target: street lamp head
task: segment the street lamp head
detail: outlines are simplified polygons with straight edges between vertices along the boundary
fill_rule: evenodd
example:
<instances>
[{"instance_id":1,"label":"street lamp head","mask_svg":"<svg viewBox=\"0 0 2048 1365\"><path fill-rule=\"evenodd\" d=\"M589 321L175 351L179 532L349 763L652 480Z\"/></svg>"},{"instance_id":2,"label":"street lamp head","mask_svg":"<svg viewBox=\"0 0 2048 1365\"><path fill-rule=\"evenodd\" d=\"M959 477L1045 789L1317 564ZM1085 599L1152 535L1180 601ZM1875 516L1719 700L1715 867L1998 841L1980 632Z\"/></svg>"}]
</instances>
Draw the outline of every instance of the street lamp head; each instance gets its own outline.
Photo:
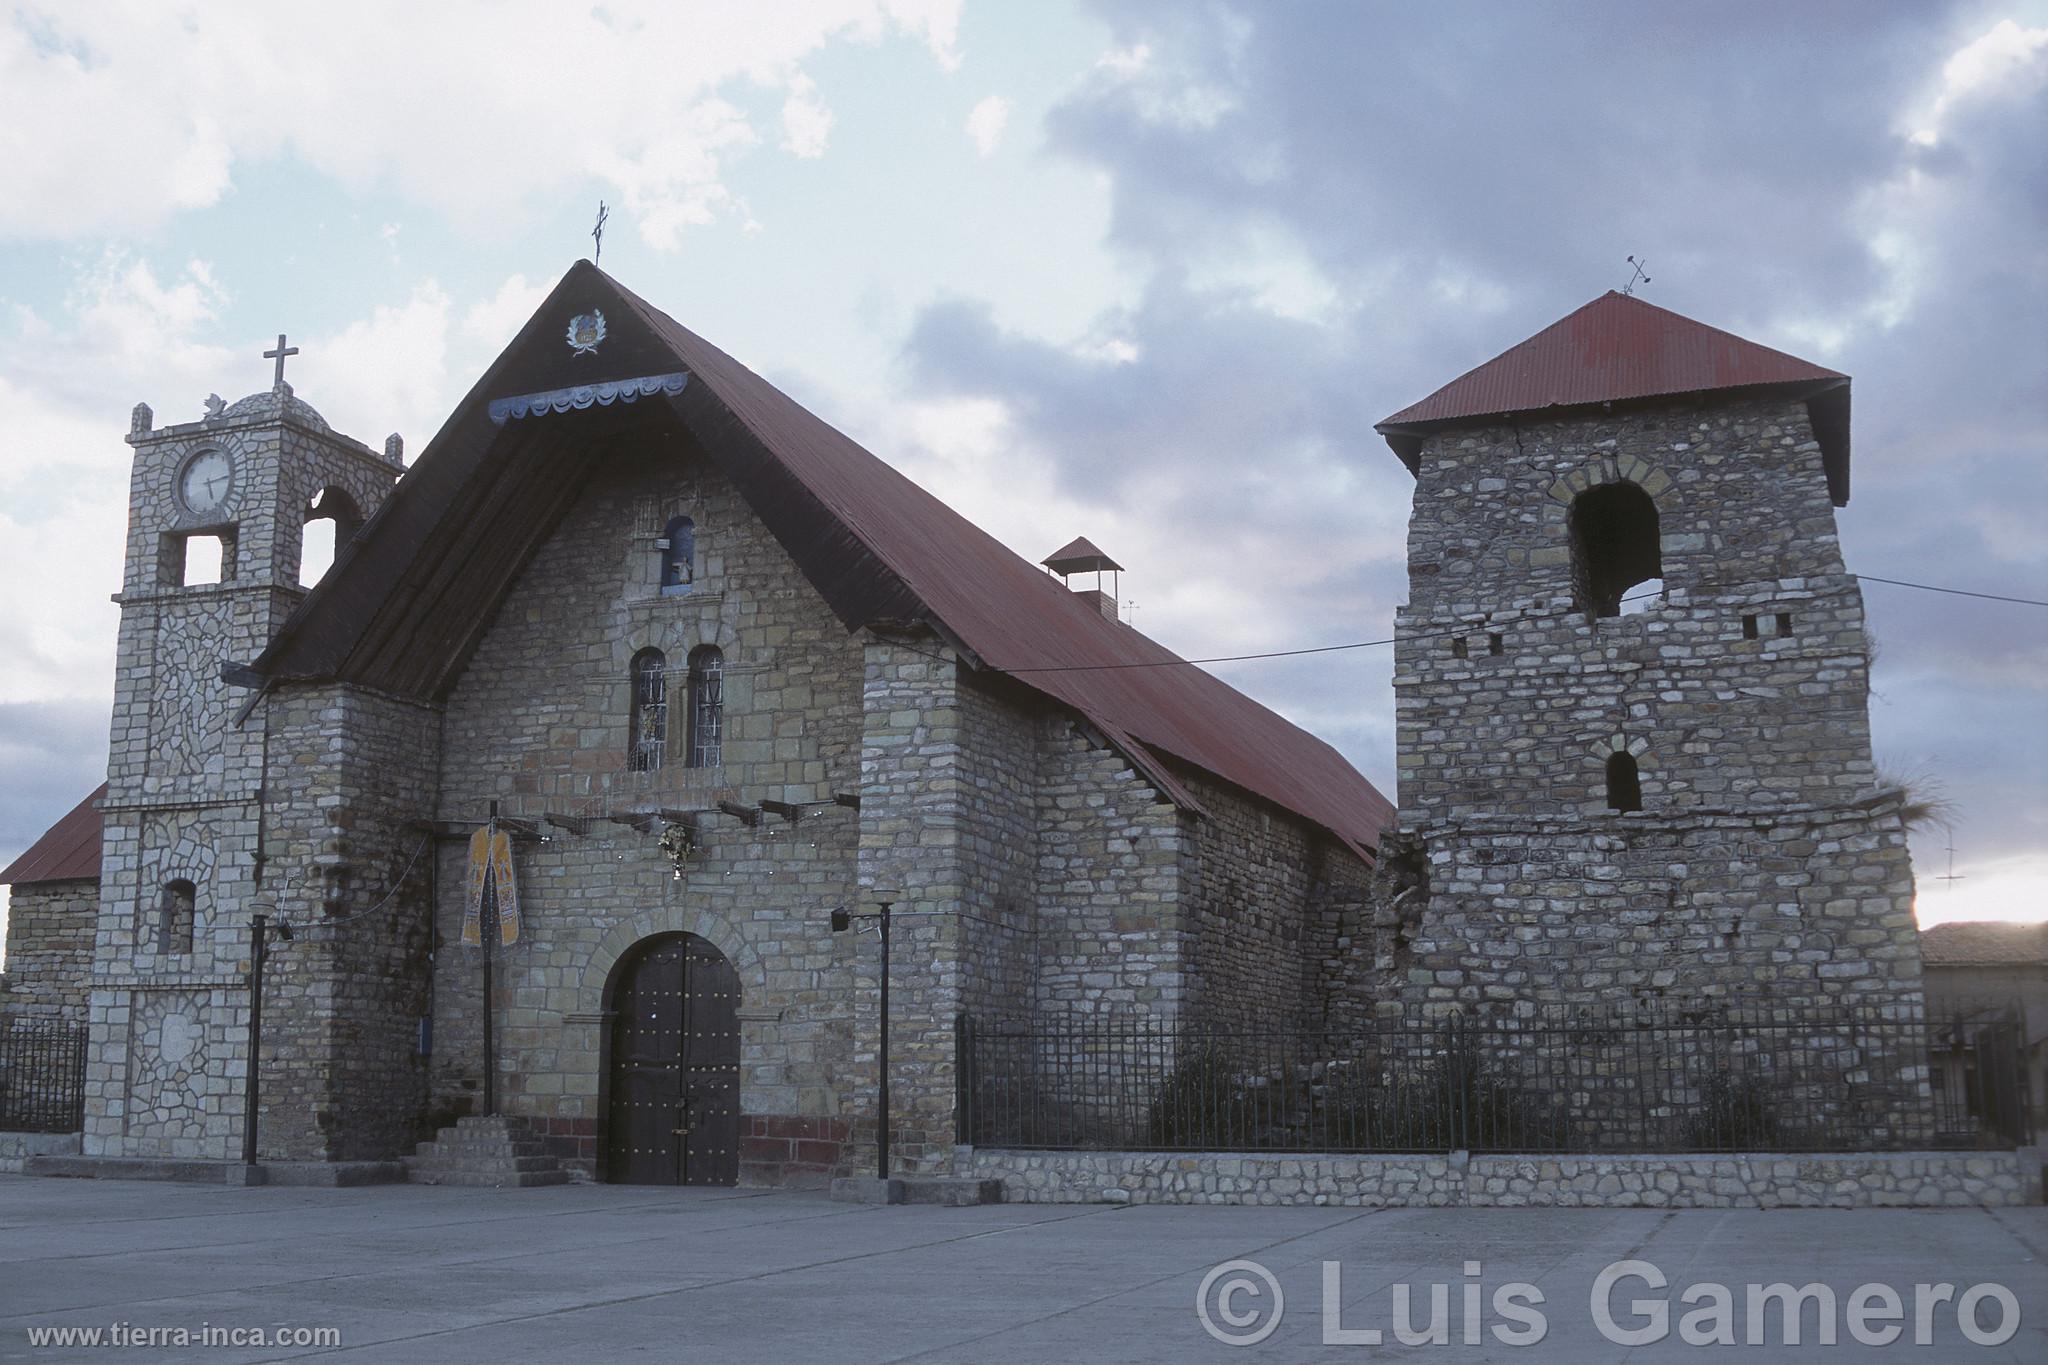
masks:
<instances>
[{"instance_id":1,"label":"street lamp head","mask_svg":"<svg viewBox=\"0 0 2048 1365\"><path fill-rule=\"evenodd\" d=\"M278 918L272 925L273 932L277 940L281 942L292 942L295 937L288 921Z\"/></svg>"},{"instance_id":2,"label":"street lamp head","mask_svg":"<svg viewBox=\"0 0 2048 1365\"><path fill-rule=\"evenodd\" d=\"M851 926L851 914L843 908L835 908L830 913L831 930L836 933L846 931Z\"/></svg>"}]
</instances>

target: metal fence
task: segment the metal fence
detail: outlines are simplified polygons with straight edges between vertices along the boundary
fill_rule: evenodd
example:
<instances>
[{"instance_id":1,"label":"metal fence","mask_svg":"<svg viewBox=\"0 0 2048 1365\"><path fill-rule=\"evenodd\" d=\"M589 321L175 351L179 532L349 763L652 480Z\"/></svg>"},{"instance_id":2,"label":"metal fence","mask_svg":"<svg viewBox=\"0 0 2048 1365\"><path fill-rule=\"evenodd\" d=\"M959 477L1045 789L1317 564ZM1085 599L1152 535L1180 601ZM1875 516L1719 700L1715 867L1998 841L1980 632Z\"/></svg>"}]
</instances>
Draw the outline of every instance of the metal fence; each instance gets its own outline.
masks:
<instances>
[{"instance_id":1,"label":"metal fence","mask_svg":"<svg viewBox=\"0 0 2048 1365\"><path fill-rule=\"evenodd\" d=\"M1475 1151L1580 1153L1885 1150L2012 1147L2030 1140L2018 1017L1931 1021L1857 1009L1786 1009L1757 1004L1719 1004L1707 1009L1587 1010L1541 1017L1395 1015L1357 1034L1288 1033L1160 1022L1146 1017L958 1021L958 1101L964 1140L987 1146L1051 1149L1397 1152Z\"/></svg>"},{"instance_id":2,"label":"metal fence","mask_svg":"<svg viewBox=\"0 0 2048 1365\"><path fill-rule=\"evenodd\" d=\"M87 1034L86 1026L52 1020L0 1020L0 1131L73 1132L82 1130Z\"/></svg>"}]
</instances>

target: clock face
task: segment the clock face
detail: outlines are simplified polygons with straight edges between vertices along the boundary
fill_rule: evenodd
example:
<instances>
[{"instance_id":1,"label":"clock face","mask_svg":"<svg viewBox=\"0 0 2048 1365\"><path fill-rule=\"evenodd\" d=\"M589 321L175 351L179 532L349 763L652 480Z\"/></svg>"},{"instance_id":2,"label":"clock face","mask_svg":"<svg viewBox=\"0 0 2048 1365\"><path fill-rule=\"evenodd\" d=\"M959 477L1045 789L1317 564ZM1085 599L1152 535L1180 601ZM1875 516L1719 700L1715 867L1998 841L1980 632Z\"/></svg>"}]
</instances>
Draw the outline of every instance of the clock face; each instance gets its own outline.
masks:
<instances>
[{"instance_id":1,"label":"clock face","mask_svg":"<svg viewBox=\"0 0 2048 1365\"><path fill-rule=\"evenodd\" d=\"M190 459L181 473L178 486L180 499L188 510L198 515L216 512L224 505L233 484L234 466L226 454L216 450L202 451Z\"/></svg>"}]
</instances>

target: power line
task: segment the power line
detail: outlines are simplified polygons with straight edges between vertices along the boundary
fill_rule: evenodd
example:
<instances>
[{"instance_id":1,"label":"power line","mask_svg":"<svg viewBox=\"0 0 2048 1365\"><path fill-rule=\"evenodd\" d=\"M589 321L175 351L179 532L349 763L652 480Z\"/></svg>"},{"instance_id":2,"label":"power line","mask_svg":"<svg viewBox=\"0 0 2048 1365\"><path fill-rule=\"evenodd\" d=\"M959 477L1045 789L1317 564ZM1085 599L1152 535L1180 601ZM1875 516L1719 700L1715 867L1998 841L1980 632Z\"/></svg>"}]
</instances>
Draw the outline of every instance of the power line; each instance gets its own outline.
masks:
<instances>
[{"instance_id":1,"label":"power line","mask_svg":"<svg viewBox=\"0 0 2048 1365\"><path fill-rule=\"evenodd\" d=\"M1859 574L1855 576L1861 581L1912 588L1927 591L2016 604L2048 607L2048 600L2042 600L1973 591Z\"/></svg>"},{"instance_id":2,"label":"power line","mask_svg":"<svg viewBox=\"0 0 2048 1365\"><path fill-rule=\"evenodd\" d=\"M1213 656L1191 659L1180 658L1100 664L1028 667L996 670L1013 675L1059 672L1103 671L1142 668L1182 666L1302 656L1391 645L1407 640L1471 635L1495 626L1503 626L1532 618L1519 616L1442 630L1416 632L1408 636L1229 656ZM1620 598L1622 602L1646 600L1663 596L1660 591Z\"/></svg>"},{"instance_id":3,"label":"power line","mask_svg":"<svg viewBox=\"0 0 2048 1365\"><path fill-rule=\"evenodd\" d=\"M1190 659L1171 659L1076 665L1054 665L1000 669L996 671L1014 675L1098 671L1198 665L1304 656L1392 645L1408 639L1422 639L1469 635L1492 625L1513 624L1511 620L1437 631L1419 632L1406 636L1293 649ZM2048 607L2048 601L1992 594L1859 574L1854 576L1861 581L2023 605ZM1623 602L1644 600L1664 596L1660 591L1621 598Z\"/></svg>"}]
</instances>

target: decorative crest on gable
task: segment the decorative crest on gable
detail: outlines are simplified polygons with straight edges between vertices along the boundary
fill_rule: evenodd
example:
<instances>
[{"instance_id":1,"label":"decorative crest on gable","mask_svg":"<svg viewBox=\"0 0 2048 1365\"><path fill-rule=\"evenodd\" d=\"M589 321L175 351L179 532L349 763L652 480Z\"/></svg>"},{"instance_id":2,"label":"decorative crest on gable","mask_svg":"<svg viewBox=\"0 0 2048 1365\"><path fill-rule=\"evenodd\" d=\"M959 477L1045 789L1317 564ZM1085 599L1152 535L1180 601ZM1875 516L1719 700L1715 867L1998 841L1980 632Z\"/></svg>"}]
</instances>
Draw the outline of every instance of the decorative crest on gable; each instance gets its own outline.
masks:
<instances>
[{"instance_id":1,"label":"decorative crest on gable","mask_svg":"<svg viewBox=\"0 0 2048 1365\"><path fill-rule=\"evenodd\" d=\"M686 373L676 372L557 389L491 400L487 413L494 424L503 424L507 419L552 412L587 409L595 405L609 406L616 402L632 402L641 397L659 393L676 394L683 391L688 377Z\"/></svg>"}]
</instances>

